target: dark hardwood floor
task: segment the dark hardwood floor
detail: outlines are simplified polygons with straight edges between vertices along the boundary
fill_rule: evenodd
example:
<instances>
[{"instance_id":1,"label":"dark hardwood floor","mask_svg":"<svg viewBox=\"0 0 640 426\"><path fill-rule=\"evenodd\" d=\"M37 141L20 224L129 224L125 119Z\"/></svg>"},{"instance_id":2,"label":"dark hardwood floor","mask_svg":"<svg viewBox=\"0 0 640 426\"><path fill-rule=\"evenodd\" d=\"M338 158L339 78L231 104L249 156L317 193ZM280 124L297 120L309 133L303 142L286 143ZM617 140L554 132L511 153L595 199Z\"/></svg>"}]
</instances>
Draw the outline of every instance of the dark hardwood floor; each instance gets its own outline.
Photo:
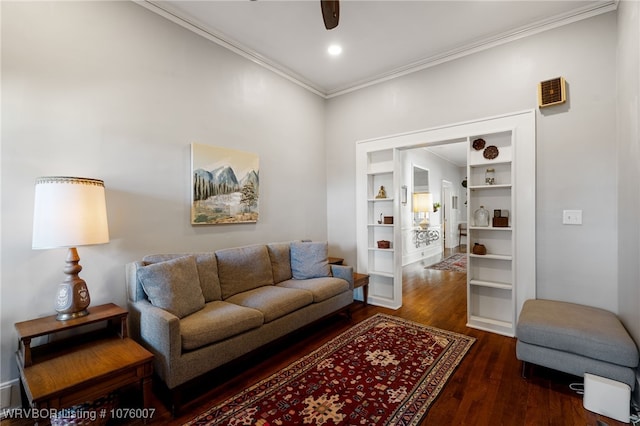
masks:
<instances>
[{"instance_id":1,"label":"dark hardwood floor","mask_svg":"<svg viewBox=\"0 0 640 426\"><path fill-rule=\"evenodd\" d=\"M175 419L156 396L151 403L157 409L154 419L147 423L178 425L188 421L211 406L225 399L282 368L349 328L353 324L380 311L432 326L474 336L477 340L430 409L422 424L436 426L459 425L514 425L601 426L600 421L609 426L619 426L623 423L589 412L582 405L582 397L569 388L570 383L579 382L579 378L536 367L528 379L521 378L521 364L515 357L515 339L466 327L466 274L426 269L420 262L404 268L403 306L396 311L355 302L352 308L352 319L348 320L345 316L335 316L322 321L239 362L224 368L207 378L190 394ZM143 424L130 421L117 424ZM18 423L3 421L9 425Z\"/></svg>"}]
</instances>

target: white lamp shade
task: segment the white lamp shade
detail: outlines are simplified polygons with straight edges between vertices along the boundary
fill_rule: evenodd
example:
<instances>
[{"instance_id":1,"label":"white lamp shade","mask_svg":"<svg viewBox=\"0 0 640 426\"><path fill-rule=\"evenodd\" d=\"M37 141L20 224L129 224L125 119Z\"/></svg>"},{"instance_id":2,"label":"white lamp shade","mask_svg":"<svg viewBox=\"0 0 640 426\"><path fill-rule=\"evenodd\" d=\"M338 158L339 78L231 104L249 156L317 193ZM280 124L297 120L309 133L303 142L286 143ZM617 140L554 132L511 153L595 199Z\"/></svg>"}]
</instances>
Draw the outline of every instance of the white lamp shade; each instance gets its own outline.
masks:
<instances>
[{"instance_id":1,"label":"white lamp shade","mask_svg":"<svg viewBox=\"0 0 640 426\"><path fill-rule=\"evenodd\" d=\"M37 249L55 248L107 243L109 239L105 197L104 184L102 180L72 177L41 177L36 179L32 248Z\"/></svg>"},{"instance_id":2,"label":"white lamp shade","mask_svg":"<svg viewBox=\"0 0 640 426\"><path fill-rule=\"evenodd\" d=\"M420 192L416 193L413 193L413 213L430 212L433 210L433 204L432 197L431 193L427 192Z\"/></svg>"}]
</instances>

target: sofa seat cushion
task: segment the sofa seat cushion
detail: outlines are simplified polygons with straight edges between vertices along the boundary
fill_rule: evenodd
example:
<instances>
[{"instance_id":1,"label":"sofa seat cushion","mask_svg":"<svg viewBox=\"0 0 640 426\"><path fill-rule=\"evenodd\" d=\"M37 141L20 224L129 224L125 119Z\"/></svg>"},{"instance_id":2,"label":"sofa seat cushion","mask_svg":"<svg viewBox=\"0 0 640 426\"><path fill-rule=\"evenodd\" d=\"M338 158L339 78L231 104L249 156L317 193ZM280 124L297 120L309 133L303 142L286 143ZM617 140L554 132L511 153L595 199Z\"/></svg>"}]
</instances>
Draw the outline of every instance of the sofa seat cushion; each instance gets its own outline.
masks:
<instances>
[{"instance_id":1,"label":"sofa seat cushion","mask_svg":"<svg viewBox=\"0 0 640 426\"><path fill-rule=\"evenodd\" d=\"M639 355L635 344L616 315L603 309L565 302L539 299L537 300L527 300L524 304L519 317L517 328L517 337L519 341L530 344L584 356L590 358L628 367L637 367Z\"/></svg>"},{"instance_id":2,"label":"sofa seat cushion","mask_svg":"<svg viewBox=\"0 0 640 426\"><path fill-rule=\"evenodd\" d=\"M234 304L221 301L214 301L206 304L204 308L184 318L180 322L180 329L183 350L192 350L233 336L262 325L264 316L259 311Z\"/></svg>"},{"instance_id":3,"label":"sofa seat cushion","mask_svg":"<svg viewBox=\"0 0 640 426\"><path fill-rule=\"evenodd\" d=\"M316 303L321 302L349 290L349 284L343 279L331 277L327 277L323 278L315 278L303 280L297 280L293 279L281 282L277 285L280 287L301 289L310 291L313 295L313 302Z\"/></svg>"},{"instance_id":4,"label":"sofa seat cushion","mask_svg":"<svg viewBox=\"0 0 640 426\"><path fill-rule=\"evenodd\" d=\"M313 296L311 292L305 290L290 288L286 288L275 286L264 286L255 289L246 291L235 295L226 300L227 302L258 310L264 315L264 322L267 323L303 307L313 303Z\"/></svg>"}]
</instances>

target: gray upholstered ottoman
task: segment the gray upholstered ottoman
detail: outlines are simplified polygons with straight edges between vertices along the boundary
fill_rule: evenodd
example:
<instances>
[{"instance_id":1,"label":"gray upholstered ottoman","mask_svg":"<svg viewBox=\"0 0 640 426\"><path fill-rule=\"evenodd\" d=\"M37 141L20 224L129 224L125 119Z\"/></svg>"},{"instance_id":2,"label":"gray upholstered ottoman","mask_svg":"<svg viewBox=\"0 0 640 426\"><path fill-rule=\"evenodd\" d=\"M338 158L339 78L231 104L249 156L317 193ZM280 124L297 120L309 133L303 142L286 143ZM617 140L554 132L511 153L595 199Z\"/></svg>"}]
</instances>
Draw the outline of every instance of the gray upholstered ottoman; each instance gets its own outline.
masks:
<instances>
[{"instance_id":1,"label":"gray upholstered ottoman","mask_svg":"<svg viewBox=\"0 0 640 426\"><path fill-rule=\"evenodd\" d=\"M582 377L585 372L628 384L633 391L635 384L635 369L640 361L637 347L616 315L606 310L571 303L547 300L527 300L524 304L518 322L516 331L517 337L516 356L520 360Z\"/></svg>"}]
</instances>

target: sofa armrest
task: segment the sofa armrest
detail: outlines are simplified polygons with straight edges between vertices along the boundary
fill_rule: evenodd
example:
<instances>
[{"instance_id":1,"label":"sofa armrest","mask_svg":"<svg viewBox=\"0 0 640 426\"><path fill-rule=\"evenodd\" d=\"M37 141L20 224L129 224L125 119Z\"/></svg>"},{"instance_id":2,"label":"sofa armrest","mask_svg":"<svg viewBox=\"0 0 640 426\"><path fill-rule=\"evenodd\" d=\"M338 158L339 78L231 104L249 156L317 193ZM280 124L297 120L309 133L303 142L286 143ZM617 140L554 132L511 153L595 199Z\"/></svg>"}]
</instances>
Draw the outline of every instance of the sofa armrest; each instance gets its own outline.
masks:
<instances>
[{"instance_id":1,"label":"sofa armrest","mask_svg":"<svg viewBox=\"0 0 640 426\"><path fill-rule=\"evenodd\" d=\"M170 367L180 358L182 349L181 345L180 322L178 317L160 308L154 306L149 302L145 300L129 304L130 310L134 317L137 317L137 324L130 324L131 328L138 327L139 336L134 333L133 337L139 339L140 343L153 353L156 360L156 368L157 372L165 381L168 376Z\"/></svg>"},{"instance_id":2,"label":"sofa armrest","mask_svg":"<svg viewBox=\"0 0 640 426\"><path fill-rule=\"evenodd\" d=\"M353 267L346 265L337 265L331 264L331 272L334 277L339 278L346 280L349 284L349 287L352 291L354 287L353 276Z\"/></svg>"}]
</instances>

